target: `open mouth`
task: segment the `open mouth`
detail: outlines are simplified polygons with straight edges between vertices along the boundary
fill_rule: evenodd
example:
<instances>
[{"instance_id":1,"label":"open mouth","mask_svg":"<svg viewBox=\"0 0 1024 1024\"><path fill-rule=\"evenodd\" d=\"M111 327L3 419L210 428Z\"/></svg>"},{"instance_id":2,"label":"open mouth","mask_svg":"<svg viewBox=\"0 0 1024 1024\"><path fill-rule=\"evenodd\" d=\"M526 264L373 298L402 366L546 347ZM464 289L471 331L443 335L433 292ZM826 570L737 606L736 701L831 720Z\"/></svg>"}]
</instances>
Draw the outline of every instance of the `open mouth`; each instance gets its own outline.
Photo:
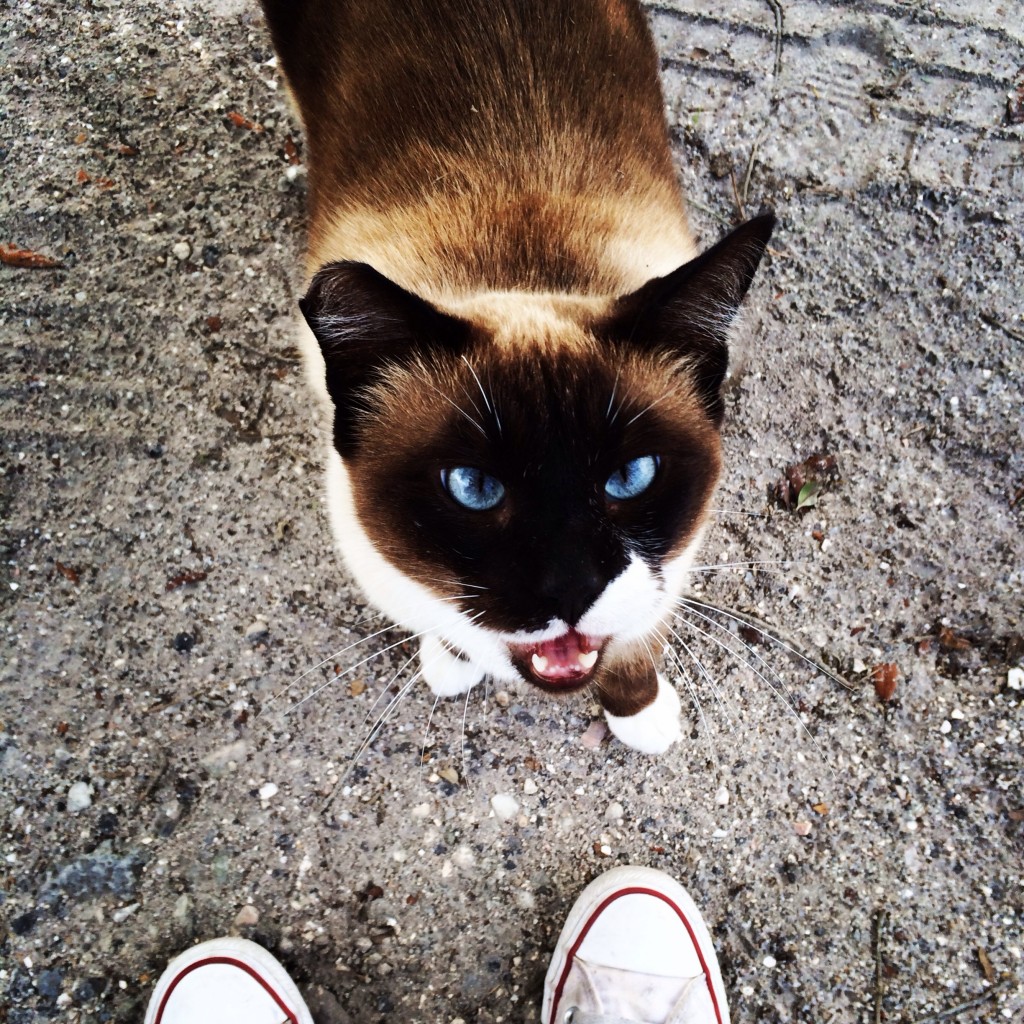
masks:
<instances>
[{"instance_id":1,"label":"open mouth","mask_svg":"<svg viewBox=\"0 0 1024 1024\"><path fill-rule=\"evenodd\" d=\"M571 629L560 636L531 645L509 645L513 662L524 678L546 689L565 692L584 687L595 675L607 638L587 636Z\"/></svg>"}]
</instances>

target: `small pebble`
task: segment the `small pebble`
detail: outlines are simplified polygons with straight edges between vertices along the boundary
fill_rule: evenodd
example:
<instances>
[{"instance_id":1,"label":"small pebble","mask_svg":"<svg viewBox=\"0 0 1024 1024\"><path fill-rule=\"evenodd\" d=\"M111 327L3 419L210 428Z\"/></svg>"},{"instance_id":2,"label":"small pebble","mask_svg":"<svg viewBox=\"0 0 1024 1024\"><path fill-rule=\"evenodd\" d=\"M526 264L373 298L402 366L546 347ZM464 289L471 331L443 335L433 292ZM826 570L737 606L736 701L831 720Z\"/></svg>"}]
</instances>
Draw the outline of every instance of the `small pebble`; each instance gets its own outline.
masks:
<instances>
[{"instance_id":1,"label":"small pebble","mask_svg":"<svg viewBox=\"0 0 1024 1024\"><path fill-rule=\"evenodd\" d=\"M812 824L808 821L802 820L794 823L794 832L799 836L806 837L812 832Z\"/></svg>"},{"instance_id":2,"label":"small pebble","mask_svg":"<svg viewBox=\"0 0 1024 1024\"><path fill-rule=\"evenodd\" d=\"M1007 674L1007 685L1010 689L1018 691L1024 690L1024 669L1016 667L1009 670Z\"/></svg>"},{"instance_id":3,"label":"small pebble","mask_svg":"<svg viewBox=\"0 0 1024 1024\"><path fill-rule=\"evenodd\" d=\"M939 731L943 734L948 734L951 730L951 724L948 720L944 720L941 725Z\"/></svg>"},{"instance_id":4,"label":"small pebble","mask_svg":"<svg viewBox=\"0 0 1024 1024\"><path fill-rule=\"evenodd\" d=\"M717 790L715 797L715 803L720 806L724 806L728 805L730 797L729 793L726 787L723 785Z\"/></svg>"},{"instance_id":5,"label":"small pebble","mask_svg":"<svg viewBox=\"0 0 1024 1024\"><path fill-rule=\"evenodd\" d=\"M498 691L495 695L495 700L498 705L503 708L507 708L510 704L511 700L509 694L505 691Z\"/></svg>"},{"instance_id":6,"label":"small pebble","mask_svg":"<svg viewBox=\"0 0 1024 1024\"><path fill-rule=\"evenodd\" d=\"M268 636L269 634L269 626L267 622L260 620L256 620L245 630L245 638L251 642L255 642Z\"/></svg>"},{"instance_id":7,"label":"small pebble","mask_svg":"<svg viewBox=\"0 0 1024 1024\"><path fill-rule=\"evenodd\" d=\"M182 923L188 922L192 915L193 907L193 902L188 894L181 894L175 903L173 911L173 917L177 922Z\"/></svg>"},{"instance_id":8,"label":"small pebble","mask_svg":"<svg viewBox=\"0 0 1024 1024\"><path fill-rule=\"evenodd\" d=\"M258 794L261 801L266 801L276 796L279 791L279 787L275 783L269 782L259 788Z\"/></svg>"},{"instance_id":9,"label":"small pebble","mask_svg":"<svg viewBox=\"0 0 1024 1024\"><path fill-rule=\"evenodd\" d=\"M524 794L529 795L535 795L538 791L538 786L534 780L529 778L524 781L523 788Z\"/></svg>"},{"instance_id":10,"label":"small pebble","mask_svg":"<svg viewBox=\"0 0 1024 1024\"><path fill-rule=\"evenodd\" d=\"M581 738L582 745L589 750L596 750L600 748L602 742L607 734L607 727L604 721L598 720L591 723Z\"/></svg>"},{"instance_id":11,"label":"small pebble","mask_svg":"<svg viewBox=\"0 0 1024 1024\"><path fill-rule=\"evenodd\" d=\"M77 812L85 809L92 805L93 788L85 781L78 781L71 785L68 791L66 801L67 810L70 812Z\"/></svg>"},{"instance_id":12,"label":"small pebble","mask_svg":"<svg viewBox=\"0 0 1024 1024\"><path fill-rule=\"evenodd\" d=\"M777 966L777 960L773 956L769 955L763 958L763 962L764 966L768 968L773 968Z\"/></svg>"},{"instance_id":13,"label":"small pebble","mask_svg":"<svg viewBox=\"0 0 1024 1024\"><path fill-rule=\"evenodd\" d=\"M448 767L438 770L438 776L442 779L454 785L458 784L459 778L457 771L453 768Z\"/></svg>"},{"instance_id":14,"label":"small pebble","mask_svg":"<svg viewBox=\"0 0 1024 1024\"><path fill-rule=\"evenodd\" d=\"M622 819L624 814L624 809L622 804L616 801L612 801L608 806L605 812L605 819L614 822Z\"/></svg>"},{"instance_id":15,"label":"small pebble","mask_svg":"<svg viewBox=\"0 0 1024 1024\"><path fill-rule=\"evenodd\" d=\"M519 806L514 797L508 794L496 794L491 798L490 803L496 817L503 821L509 820L516 816Z\"/></svg>"},{"instance_id":16,"label":"small pebble","mask_svg":"<svg viewBox=\"0 0 1024 1024\"><path fill-rule=\"evenodd\" d=\"M121 923L138 910L141 905L137 902L118 909L112 912L111 917L115 923Z\"/></svg>"},{"instance_id":17,"label":"small pebble","mask_svg":"<svg viewBox=\"0 0 1024 1024\"><path fill-rule=\"evenodd\" d=\"M191 247L189 243L185 241L178 241L172 248L172 255L180 262L187 260L191 254Z\"/></svg>"},{"instance_id":18,"label":"small pebble","mask_svg":"<svg viewBox=\"0 0 1024 1024\"><path fill-rule=\"evenodd\" d=\"M255 926L259 921L259 913L253 905L249 904L242 907L234 919L234 927L238 928Z\"/></svg>"}]
</instances>

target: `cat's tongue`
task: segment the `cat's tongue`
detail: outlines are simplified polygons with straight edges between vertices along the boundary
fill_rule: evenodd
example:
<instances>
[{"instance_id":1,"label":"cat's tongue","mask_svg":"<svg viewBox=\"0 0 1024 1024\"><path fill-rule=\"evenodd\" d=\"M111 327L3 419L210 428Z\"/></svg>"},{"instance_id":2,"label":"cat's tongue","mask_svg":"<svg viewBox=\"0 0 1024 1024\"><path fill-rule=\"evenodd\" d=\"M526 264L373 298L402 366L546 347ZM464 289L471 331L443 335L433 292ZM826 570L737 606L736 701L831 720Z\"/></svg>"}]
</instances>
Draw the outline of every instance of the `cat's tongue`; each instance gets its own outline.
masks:
<instances>
[{"instance_id":1,"label":"cat's tongue","mask_svg":"<svg viewBox=\"0 0 1024 1024\"><path fill-rule=\"evenodd\" d=\"M576 683L590 675L596 665L600 651L600 642L579 633L573 629L560 636L528 648L528 659L531 670L539 679L552 684Z\"/></svg>"}]
</instances>

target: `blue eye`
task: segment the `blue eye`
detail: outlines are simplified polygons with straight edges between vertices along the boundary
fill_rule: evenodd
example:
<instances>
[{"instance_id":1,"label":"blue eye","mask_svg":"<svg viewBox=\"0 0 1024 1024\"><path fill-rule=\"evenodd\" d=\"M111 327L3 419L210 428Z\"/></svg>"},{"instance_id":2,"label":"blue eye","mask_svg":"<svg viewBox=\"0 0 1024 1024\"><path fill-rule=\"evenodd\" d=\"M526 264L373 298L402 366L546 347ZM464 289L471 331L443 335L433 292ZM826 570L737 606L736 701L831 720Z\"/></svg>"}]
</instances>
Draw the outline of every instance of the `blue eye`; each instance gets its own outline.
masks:
<instances>
[{"instance_id":1,"label":"blue eye","mask_svg":"<svg viewBox=\"0 0 1024 1024\"><path fill-rule=\"evenodd\" d=\"M502 501L505 491L503 484L494 477L478 469L470 467L456 467L451 469L442 470L441 477L443 485L454 500L459 504L468 509L479 511L492 509Z\"/></svg>"},{"instance_id":2,"label":"blue eye","mask_svg":"<svg viewBox=\"0 0 1024 1024\"><path fill-rule=\"evenodd\" d=\"M615 500L623 500L633 498L645 491L653 481L660 461L657 456L643 456L630 461L610 476L605 484L605 495Z\"/></svg>"}]
</instances>

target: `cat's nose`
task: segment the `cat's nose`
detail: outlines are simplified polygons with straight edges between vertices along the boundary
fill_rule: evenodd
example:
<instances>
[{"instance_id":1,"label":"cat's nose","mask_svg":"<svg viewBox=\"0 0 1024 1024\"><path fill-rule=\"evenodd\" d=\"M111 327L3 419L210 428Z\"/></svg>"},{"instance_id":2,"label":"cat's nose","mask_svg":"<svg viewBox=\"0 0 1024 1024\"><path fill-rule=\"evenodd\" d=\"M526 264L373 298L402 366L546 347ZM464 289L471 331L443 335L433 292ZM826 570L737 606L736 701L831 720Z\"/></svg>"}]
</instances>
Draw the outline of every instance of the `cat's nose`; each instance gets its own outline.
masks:
<instances>
[{"instance_id":1,"label":"cat's nose","mask_svg":"<svg viewBox=\"0 0 1024 1024\"><path fill-rule=\"evenodd\" d=\"M559 618L570 626L575 626L604 590L607 581L594 567L578 566L568 571L550 572L541 580L540 593L546 610L553 617Z\"/></svg>"}]
</instances>

